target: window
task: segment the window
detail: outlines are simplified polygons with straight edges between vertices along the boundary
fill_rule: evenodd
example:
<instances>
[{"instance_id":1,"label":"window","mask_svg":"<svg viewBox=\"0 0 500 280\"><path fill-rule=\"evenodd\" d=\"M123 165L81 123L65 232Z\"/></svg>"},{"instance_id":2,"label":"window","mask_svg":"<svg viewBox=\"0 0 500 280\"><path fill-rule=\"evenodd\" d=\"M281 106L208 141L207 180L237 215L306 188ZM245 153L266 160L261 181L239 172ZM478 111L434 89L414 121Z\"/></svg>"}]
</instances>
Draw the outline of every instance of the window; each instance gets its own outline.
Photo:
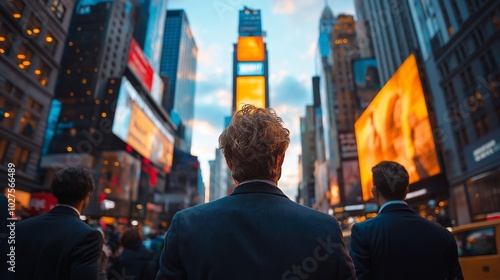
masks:
<instances>
[{"instance_id":1,"label":"window","mask_svg":"<svg viewBox=\"0 0 500 280\"><path fill-rule=\"evenodd\" d=\"M3 162L3 160L5 156L9 142L5 139L0 139L0 162Z\"/></svg>"},{"instance_id":2,"label":"window","mask_svg":"<svg viewBox=\"0 0 500 280\"><path fill-rule=\"evenodd\" d=\"M9 52L11 47L11 42L12 40L10 36L8 35L13 34L13 33L8 30L7 27L3 26L0 26L0 54L5 54L6 56Z\"/></svg>"},{"instance_id":3,"label":"window","mask_svg":"<svg viewBox=\"0 0 500 280\"><path fill-rule=\"evenodd\" d=\"M63 2L60 0L53 0L51 5L50 9L55 16L61 21L63 20L66 9Z\"/></svg>"},{"instance_id":4,"label":"window","mask_svg":"<svg viewBox=\"0 0 500 280\"><path fill-rule=\"evenodd\" d=\"M19 20L23 17L22 16L24 9L25 6L22 0L8 0L5 6L14 19Z\"/></svg>"},{"instance_id":5,"label":"window","mask_svg":"<svg viewBox=\"0 0 500 280\"><path fill-rule=\"evenodd\" d=\"M451 1L453 12L457 21L458 26L461 26L463 22L463 20L456 2L455 1Z\"/></svg>"},{"instance_id":6,"label":"window","mask_svg":"<svg viewBox=\"0 0 500 280\"><path fill-rule=\"evenodd\" d=\"M455 239L457 243L459 257L465 257L485 255L493 255L497 254L495 236L495 231L493 226L488 228L472 230L461 233L455 234Z\"/></svg>"},{"instance_id":7,"label":"window","mask_svg":"<svg viewBox=\"0 0 500 280\"><path fill-rule=\"evenodd\" d=\"M35 101L31 98L28 99L25 110L20 122L19 129L19 133L25 136L32 138L34 137L37 126L39 122L39 119L37 115L42 109L42 105Z\"/></svg>"},{"instance_id":8,"label":"window","mask_svg":"<svg viewBox=\"0 0 500 280\"><path fill-rule=\"evenodd\" d=\"M28 20L26 27L26 32L28 36L35 38L37 38L41 31L41 25L40 20L34 15L36 14L31 14Z\"/></svg>"},{"instance_id":9,"label":"window","mask_svg":"<svg viewBox=\"0 0 500 280\"><path fill-rule=\"evenodd\" d=\"M19 110L19 106L12 102L8 101L6 97L0 95L0 125L12 129L14 125L15 121L17 115Z\"/></svg>"},{"instance_id":10,"label":"window","mask_svg":"<svg viewBox=\"0 0 500 280\"><path fill-rule=\"evenodd\" d=\"M43 46L50 54L54 54L55 50L56 50L57 44L58 42L50 32L47 32L46 35L44 42L43 41Z\"/></svg>"},{"instance_id":11,"label":"window","mask_svg":"<svg viewBox=\"0 0 500 280\"><path fill-rule=\"evenodd\" d=\"M19 146L17 146L15 150L14 155L11 162L16 166L16 171L25 171L28 164L29 159L30 155L30 151L26 149Z\"/></svg>"},{"instance_id":12,"label":"window","mask_svg":"<svg viewBox=\"0 0 500 280\"><path fill-rule=\"evenodd\" d=\"M33 54L31 50L23 43L20 46L16 56L17 61L18 65L19 68L25 71L28 71L30 67Z\"/></svg>"},{"instance_id":13,"label":"window","mask_svg":"<svg viewBox=\"0 0 500 280\"><path fill-rule=\"evenodd\" d=\"M41 60L40 60L37 67L34 71L35 77L36 80L39 81L42 86L46 86L50 75L51 69L46 63Z\"/></svg>"}]
</instances>

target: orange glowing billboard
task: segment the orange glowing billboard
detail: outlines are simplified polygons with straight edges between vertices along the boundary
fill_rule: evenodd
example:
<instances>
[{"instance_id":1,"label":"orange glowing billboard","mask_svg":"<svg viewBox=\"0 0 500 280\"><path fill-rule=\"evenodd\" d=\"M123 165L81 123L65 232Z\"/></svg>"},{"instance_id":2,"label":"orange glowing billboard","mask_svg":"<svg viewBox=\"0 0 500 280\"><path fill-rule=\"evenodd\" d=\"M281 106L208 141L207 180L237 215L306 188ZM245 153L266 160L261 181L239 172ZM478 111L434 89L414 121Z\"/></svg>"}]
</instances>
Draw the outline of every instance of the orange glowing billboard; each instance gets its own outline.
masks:
<instances>
[{"instance_id":1,"label":"orange glowing billboard","mask_svg":"<svg viewBox=\"0 0 500 280\"><path fill-rule=\"evenodd\" d=\"M437 156L422 86L419 75L415 56L411 54L403 63L391 78L383 87L355 123L355 130L363 196L363 200L368 200L372 198L371 189L373 185L371 168L382 161L394 161L404 165L410 176L410 184L420 180L440 173L440 169Z\"/></svg>"},{"instance_id":2,"label":"orange glowing billboard","mask_svg":"<svg viewBox=\"0 0 500 280\"><path fill-rule=\"evenodd\" d=\"M264 61L265 55L265 51L263 37L257 36L249 36L247 37L239 37L237 45L237 61Z\"/></svg>"},{"instance_id":3,"label":"orange glowing billboard","mask_svg":"<svg viewBox=\"0 0 500 280\"><path fill-rule=\"evenodd\" d=\"M244 104L253 104L254 106L263 108L266 107L266 101L265 76L242 76L236 78L236 111L240 110Z\"/></svg>"}]
</instances>

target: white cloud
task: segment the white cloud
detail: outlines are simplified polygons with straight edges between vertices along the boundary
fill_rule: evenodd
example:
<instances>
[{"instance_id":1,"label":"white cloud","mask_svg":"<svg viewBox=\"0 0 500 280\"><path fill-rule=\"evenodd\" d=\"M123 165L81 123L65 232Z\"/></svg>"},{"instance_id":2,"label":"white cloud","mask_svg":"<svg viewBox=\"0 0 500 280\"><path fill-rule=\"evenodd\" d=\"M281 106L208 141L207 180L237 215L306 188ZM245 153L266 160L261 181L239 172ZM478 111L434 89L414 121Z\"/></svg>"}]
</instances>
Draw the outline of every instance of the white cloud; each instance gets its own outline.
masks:
<instances>
[{"instance_id":1,"label":"white cloud","mask_svg":"<svg viewBox=\"0 0 500 280\"><path fill-rule=\"evenodd\" d=\"M284 15L294 14L294 13L296 9L295 2L294 4L293 0L276 0L274 1L273 10L273 14L286 14Z\"/></svg>"}]
</instances>

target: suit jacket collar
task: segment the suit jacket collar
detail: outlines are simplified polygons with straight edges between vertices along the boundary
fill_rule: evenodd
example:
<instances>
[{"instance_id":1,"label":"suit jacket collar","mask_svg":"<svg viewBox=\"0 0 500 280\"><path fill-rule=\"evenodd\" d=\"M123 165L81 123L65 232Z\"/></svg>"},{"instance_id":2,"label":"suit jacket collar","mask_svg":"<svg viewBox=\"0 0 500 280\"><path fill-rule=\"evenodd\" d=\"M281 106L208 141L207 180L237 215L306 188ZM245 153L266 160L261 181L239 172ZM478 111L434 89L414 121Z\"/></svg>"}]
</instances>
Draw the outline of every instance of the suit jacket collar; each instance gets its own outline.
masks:
<instances>
[{"instance_id":1,"label":"suit jacket collar","mask_svg":"<svg viewBox=\"0 0 500 280\"><path fill-rule=\"evenodd\" d=\"M76 213L76 211L68 207L60 206L56 206L50 210L49 213L58 214L65 214L74 216L78 218L79 218L78 213Z\"/></svg>"},{"instance_id":2,"label":"suit jacket collar","mask_svg":"<svg viewBox=\"0 0 500 280\"><path fill-rule=\"evenodd\" d=\"M235 195L253 193L265 193L282 196L288 198L279 188L267 183L263 182L250 182L252 183L247 183L240 185L235 188L231 194L231 195Z\"/></svg>"},{"instance_id":3,"label":"suit jacket collar","mask_svg":"<svg viewBox=\"0 0 500 280\"><path fill-rule=\"evenodd\" d=\"M411 207L406 204L390 204L383 208L381 212L379 213L382 214L391 212L402 211L406 211L415 212Z\"/></svg>"}]
</instances>

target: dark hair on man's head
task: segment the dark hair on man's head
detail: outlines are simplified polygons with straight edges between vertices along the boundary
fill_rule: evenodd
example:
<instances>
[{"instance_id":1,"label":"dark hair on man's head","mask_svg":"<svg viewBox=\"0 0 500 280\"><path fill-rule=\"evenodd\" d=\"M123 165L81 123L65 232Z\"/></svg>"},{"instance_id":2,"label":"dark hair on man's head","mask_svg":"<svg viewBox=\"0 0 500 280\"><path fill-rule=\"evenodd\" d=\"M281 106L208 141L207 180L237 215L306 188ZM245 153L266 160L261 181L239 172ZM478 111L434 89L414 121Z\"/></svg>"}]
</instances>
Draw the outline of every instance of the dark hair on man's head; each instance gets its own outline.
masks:
<instances>
[{"instance_id":1,"label":"dark hair on man's head","mask_svg":"<svg viewBox=\"0 0 500 280\"><path fill-rule=\"evenodd\" d=\"M373 183L377 190L381 193L383 197L389 200L403 200L405 197L406 191L409 184L409 175L407 171L404 167L398 163L389 161L383 161L378 164L372 168L373 178Z\"/></svg>"},{"instance_id":2,"label":"dark hair on man's head","mask_svg":"<svg viewBox=\"0 0 500 280\"><path fill-rule=\"evenodd\" d=\"M123 233L120 244L125 248L132 248L138 246L136 245L140 245L143 240L138 230L134 229L128 229Z\"/></svg>"},{"instance_id":3,"label":"dark hair on man's head","mask_svg":"<svg viewBox=\"0 0 500 280\"><path fill-rule=\"evenodd\" d=\"M58 203L71 204L77 203L84 200L88 194L93 192L95 188L94 180L91 173L87 169L80 167L68 167L57 172L52 182L51 187L53 195L58 199Z\"/></svg>"}]
</instances>

